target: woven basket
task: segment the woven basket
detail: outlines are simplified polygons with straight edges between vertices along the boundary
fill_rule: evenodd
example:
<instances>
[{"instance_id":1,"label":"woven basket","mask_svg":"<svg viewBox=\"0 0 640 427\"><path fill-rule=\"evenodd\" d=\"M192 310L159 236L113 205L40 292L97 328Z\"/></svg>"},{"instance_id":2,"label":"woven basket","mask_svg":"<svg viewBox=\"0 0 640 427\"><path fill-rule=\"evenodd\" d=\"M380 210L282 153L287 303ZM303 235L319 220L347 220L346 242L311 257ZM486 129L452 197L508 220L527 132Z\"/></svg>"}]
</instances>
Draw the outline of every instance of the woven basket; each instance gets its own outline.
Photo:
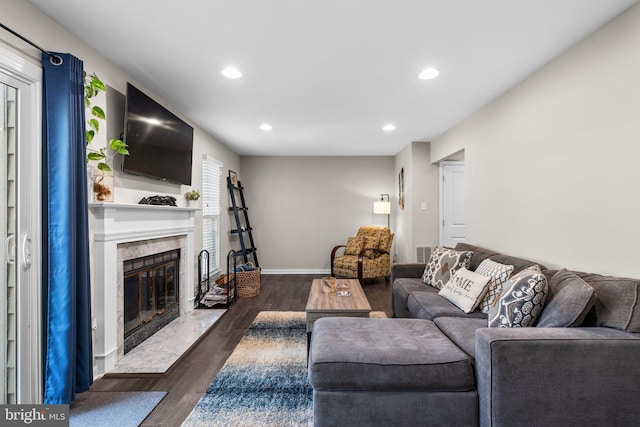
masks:
<instances>
[{"instance_id":1,"label":"woven basket","mask_svg":"<svg viewBox=\"0 0 640 427\"><path fill-rule=\"evenodd\" d=\"M236 278L237 296L240 298L248 298L257 296L260 292L260 277L261 271L258 267L254 270L250 271L244 271L236 272Z\"/></svg>"}]
</instances>

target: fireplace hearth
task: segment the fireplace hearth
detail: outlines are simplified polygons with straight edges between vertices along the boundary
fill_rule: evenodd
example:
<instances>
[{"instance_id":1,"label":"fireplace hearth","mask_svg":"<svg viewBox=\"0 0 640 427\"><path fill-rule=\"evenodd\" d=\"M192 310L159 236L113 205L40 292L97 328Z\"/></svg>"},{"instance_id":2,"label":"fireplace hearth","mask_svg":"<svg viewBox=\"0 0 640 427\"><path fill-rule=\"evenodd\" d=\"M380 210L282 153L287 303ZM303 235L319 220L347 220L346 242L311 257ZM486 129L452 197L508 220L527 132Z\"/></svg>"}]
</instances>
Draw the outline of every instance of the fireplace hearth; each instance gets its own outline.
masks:
<instances>
[{"instance_id":1,"label":"fireplace hearth","mask_svg":"<svg viewBox=\"0 0 640 427\"><path fill-rule=\"evenodd\" d=\"M124 281L123 289L124 305L124 353L127 353L180 315L179 298L179 282L180 248L124 261L123 265Z\"/></svg>"}]
</instances>

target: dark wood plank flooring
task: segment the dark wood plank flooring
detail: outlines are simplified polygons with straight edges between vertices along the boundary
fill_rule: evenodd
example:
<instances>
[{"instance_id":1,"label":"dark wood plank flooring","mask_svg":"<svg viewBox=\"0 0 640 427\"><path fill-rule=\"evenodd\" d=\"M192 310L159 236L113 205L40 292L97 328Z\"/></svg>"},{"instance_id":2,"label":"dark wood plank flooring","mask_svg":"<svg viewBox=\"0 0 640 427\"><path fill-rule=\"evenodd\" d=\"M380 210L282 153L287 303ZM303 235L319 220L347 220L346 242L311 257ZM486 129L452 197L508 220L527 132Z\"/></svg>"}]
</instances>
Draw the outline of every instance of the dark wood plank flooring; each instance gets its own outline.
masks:
<instances>
[{"instance_id":1,"label":"dark wood plank flooring","mask_svg":"<svg viewBox=\"0 0 640 427\"><path fill-rule=\"evenodd\" d=\"M167 395L141 425L146 426L179 426L189 414L220 369L256 316L261 311L304 311L312 279L322 277L311 275L261 275L261 293L253 298L239 299L212 328L205 337L166 374L158 376L127 378L100 378L92 385L91 391L167 391ZM373 311L384 311L391 318L391 285L383 279L366 281L364 289Z\"/></svg>"}]
</instances>

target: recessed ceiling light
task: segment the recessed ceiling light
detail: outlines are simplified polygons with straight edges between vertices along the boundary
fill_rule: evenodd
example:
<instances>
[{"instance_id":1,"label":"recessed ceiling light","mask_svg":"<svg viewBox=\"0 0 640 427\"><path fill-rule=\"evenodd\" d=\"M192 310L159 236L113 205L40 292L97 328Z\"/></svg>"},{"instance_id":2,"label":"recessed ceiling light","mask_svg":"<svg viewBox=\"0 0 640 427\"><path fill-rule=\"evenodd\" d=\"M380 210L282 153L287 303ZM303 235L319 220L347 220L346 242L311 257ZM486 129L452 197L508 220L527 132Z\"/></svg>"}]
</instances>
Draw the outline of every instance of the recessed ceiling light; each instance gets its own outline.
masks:
<instances>
[{"instance_id":1,"label":"recessed ceiling light","mask_svg":"<svg viewBox=\"0 0 640 427\"><path fill-rule=\"evenodd\" d=\"M417 76L421 79L426 80L432 79L438 76L440 72L437 69L433 68L428 68L424 70Z\"/></svg>"},{"instance_id":2,"label":"recessed ceiling light","mask_svg":"<svg viewBox=\"0 0 640 427\"><path fill-rule=\"evenodd\" d=\"M237 79L241 77L242 73L237 69L233 67L229 67L222 70L221 73L224 76L231 79Z\"/></svg>"},{"instance_id":3,"label":"recessed ceiling light","mask_svg":"<svg viewBox=\"0 0 640 427\"><path fill-rule=\"evenodd\" d=\"M268 131L272 130L272 126L271 125L267 123L262 123L259 128L264 131Z\"/></svg>"},{"instance_id":4,"label":"recessed ceiling light","mask_svg":"<svg viewBox=\"0 0 640 427\"><path fill-rule=\"evenodd\" d=\"M392 131L396 129L395 125L391 124L387 124L382 128L383 130L388 132Z\"/></svg>"}]
</instances>

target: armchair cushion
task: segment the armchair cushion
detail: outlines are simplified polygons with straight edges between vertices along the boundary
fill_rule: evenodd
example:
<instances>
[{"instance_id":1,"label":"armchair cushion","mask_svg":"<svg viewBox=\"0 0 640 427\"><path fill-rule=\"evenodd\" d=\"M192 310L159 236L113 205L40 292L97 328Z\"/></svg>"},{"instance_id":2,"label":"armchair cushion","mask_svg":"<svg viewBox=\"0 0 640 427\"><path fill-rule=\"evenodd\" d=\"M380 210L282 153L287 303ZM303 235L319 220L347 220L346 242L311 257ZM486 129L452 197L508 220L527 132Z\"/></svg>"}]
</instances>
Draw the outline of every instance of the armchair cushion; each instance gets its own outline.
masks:
<instances>
[{"instance_id":1,"label":"armchair cushion","mask_svg":"<svg viewBox=\"0 0 640 427\"><path fill-rule=\"evenodd\" d=\"M369 258L375 258L379 255L378 249L380 238L379 234L375 236L365 236L364 241L364 255Z\"/></svg>"},{"instance_id":2,"label":"armchair cushion","mask_svg":"<svg viewBox=\"0 0 640 427\"><path fill-rule=\"evenodd\" d=\"M362 238L357 236L355 237L349 237L344 251L344 255L359 255L362 250L364 246L364 242Z\"/></svg>"}]
</instances>

